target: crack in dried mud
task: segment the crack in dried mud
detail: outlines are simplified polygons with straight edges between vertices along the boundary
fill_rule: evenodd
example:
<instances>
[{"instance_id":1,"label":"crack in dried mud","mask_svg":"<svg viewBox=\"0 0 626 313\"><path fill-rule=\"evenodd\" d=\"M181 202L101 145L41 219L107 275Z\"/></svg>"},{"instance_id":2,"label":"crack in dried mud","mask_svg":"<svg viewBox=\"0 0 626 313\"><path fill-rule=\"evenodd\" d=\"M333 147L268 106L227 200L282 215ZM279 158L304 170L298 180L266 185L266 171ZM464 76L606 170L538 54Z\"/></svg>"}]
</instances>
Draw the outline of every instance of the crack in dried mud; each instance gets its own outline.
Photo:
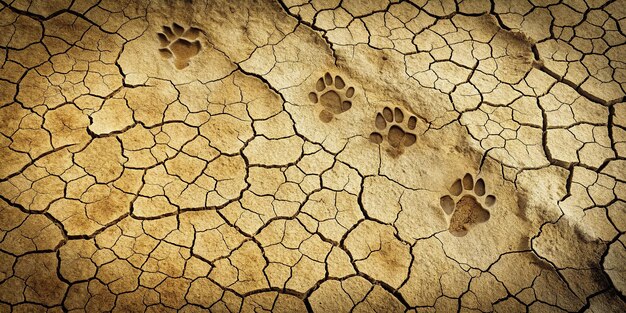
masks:
<instances>
[{"instance_id":1,"label":"crack in dried mud","mask_svg":"<svg viewBox=\"0 0 626 313\"><path fill-rule=\"evenodd\" d=\"M78 311L355 312L622 312L626 310L626 241L626 14L624 1L447 1L259 1L255 2L199 1L0 1L0 273L0 312Z\"/></svg>"}]
</instances>

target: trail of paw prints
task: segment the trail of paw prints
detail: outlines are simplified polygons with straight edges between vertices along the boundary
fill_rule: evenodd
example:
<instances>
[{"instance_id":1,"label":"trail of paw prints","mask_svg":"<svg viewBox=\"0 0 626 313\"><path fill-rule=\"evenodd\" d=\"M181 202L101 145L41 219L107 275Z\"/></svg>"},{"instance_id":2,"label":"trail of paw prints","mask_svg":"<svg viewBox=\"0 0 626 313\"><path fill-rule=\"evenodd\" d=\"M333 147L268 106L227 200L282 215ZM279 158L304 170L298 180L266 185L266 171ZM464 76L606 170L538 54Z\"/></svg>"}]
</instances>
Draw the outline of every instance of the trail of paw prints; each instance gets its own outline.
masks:
<instances>
[{"instance_id":1,"label":"trail of paw prints","mask_svg":"<svg viewBox=\"0 0 626 313\"><path fill-rule=\"evenodd\" d=\"M171 59L175 67L179 70L186 68L189 64L190 60L200 52L202 48L200 41L196 40L200 34L200 29L191 27L185 31L185 28L174 22L171 27L163 25L162 32L156 34L161 46L159 50L162 57L166 59Z\"/></svg>"},{"instance_id":2,"label":"trail of paw prints","mask_svg":"<svg viewBox=\"0 0 626 313\"><path fill-rule=\"evenodd\" d=\"M377 113L375 120L375 126L378 131L372 132L369 137L370 141L377 144L382 144L385 140L394 148L408 147L415 144L417 138L414 133L417 123L417 118L411 115L405 120L405 114L401 109L397 107L393 109L386 107L381 112Z\"/></svg>"},{"instance_id":3,"label":"trail of paw prints","mask_svg":"<svg viewBox=\"0 0 626 313\"><path fill-rule=\"evenodd\" d=\"M440 198L440 204L445 213L449 215L452 214L448 230L453 235L459 237L465 236L473 226L490 220L490 212L485 208L492 207L496 202L496 197L492 195L485 196L486 192L486 185L483 179L479 178L475 183L471 174L467 173L462 179L458 179L453 183L449 189L449 194Z\"/></svg>"},{"instance_id":4,"label":"trail of paw prints","mask_svg":"<svg viewBox=\"0 0 626 313\"><path fill-rule=\"evenodd\" d=\"M338 75L333 78L330 73L327 73L318 80L315 87L315 91L309 92L309 100L315 104L320 103L322 107L322 110L319 115L320 120L325 123L331 122L334 116L345 112L352 108L351 98L355 95L355 89L351 87L346 88L346 84L342 77Z\"/></svg>"}]
</instances>

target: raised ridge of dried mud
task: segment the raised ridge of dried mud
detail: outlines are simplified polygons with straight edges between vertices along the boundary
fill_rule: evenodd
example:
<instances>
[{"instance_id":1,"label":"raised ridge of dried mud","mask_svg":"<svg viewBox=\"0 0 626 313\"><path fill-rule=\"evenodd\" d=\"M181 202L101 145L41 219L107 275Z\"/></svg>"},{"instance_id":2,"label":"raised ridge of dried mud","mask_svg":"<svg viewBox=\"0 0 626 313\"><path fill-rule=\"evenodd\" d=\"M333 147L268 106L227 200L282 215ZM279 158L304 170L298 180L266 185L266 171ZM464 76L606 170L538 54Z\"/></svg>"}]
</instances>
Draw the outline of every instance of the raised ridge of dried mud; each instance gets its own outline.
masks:
<instances>
[{"instance_id":1,"label":"raised ridge of dried mud","mask_svg":"<svg viewBox=\"0 0 626 313\"><path fill-rule=\"evenodd\" d=\"M149 312L182 311L259 312L626 312L626 0L458 0L367 1L357 0L218 1L0 0L0 312L86 311Z\"/></svg>"}]
</instances>

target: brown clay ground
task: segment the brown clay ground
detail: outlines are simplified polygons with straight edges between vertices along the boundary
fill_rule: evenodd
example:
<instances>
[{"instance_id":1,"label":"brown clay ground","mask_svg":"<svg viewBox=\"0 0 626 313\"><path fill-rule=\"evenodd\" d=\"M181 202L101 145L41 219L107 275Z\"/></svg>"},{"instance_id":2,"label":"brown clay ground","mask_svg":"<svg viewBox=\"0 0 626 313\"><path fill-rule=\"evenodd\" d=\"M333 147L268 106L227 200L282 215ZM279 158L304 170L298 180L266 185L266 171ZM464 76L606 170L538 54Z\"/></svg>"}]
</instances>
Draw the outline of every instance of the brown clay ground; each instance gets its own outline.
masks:
<instances>
[{"instance_id":1,"label":"brown clay ground","mask_svg":"<svg viewBox=\"0 0 626 313\"><path fill-rule=\"evenodd\" d=\"M585 0L343 1L210 1L0 0L0 312L86 311L149 312L181 311L248 312L626 312L626 2Z\"/></svg>"}]
</instances>

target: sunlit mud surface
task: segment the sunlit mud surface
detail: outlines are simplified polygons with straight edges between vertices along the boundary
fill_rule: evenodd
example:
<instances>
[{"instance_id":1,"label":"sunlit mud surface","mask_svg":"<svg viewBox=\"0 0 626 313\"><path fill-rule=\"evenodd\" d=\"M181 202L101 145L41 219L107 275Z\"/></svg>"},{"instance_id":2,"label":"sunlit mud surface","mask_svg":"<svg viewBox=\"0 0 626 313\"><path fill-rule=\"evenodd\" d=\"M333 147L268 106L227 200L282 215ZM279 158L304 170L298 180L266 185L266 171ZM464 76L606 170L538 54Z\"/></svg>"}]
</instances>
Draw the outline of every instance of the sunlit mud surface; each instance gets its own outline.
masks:
<instances>
[{"instance_id":1,"label":"sunlit mud surface","mask_svg":"<svg viewBox=\"0 0 626 313\"><path fill-rule=\"evenodd\" d=\"M376 1L342 0L232 1L0 0L0 312L86 311L145 312L263 312L626 312L626 0L452 0Z\"/></svg>"}]
</instances>

